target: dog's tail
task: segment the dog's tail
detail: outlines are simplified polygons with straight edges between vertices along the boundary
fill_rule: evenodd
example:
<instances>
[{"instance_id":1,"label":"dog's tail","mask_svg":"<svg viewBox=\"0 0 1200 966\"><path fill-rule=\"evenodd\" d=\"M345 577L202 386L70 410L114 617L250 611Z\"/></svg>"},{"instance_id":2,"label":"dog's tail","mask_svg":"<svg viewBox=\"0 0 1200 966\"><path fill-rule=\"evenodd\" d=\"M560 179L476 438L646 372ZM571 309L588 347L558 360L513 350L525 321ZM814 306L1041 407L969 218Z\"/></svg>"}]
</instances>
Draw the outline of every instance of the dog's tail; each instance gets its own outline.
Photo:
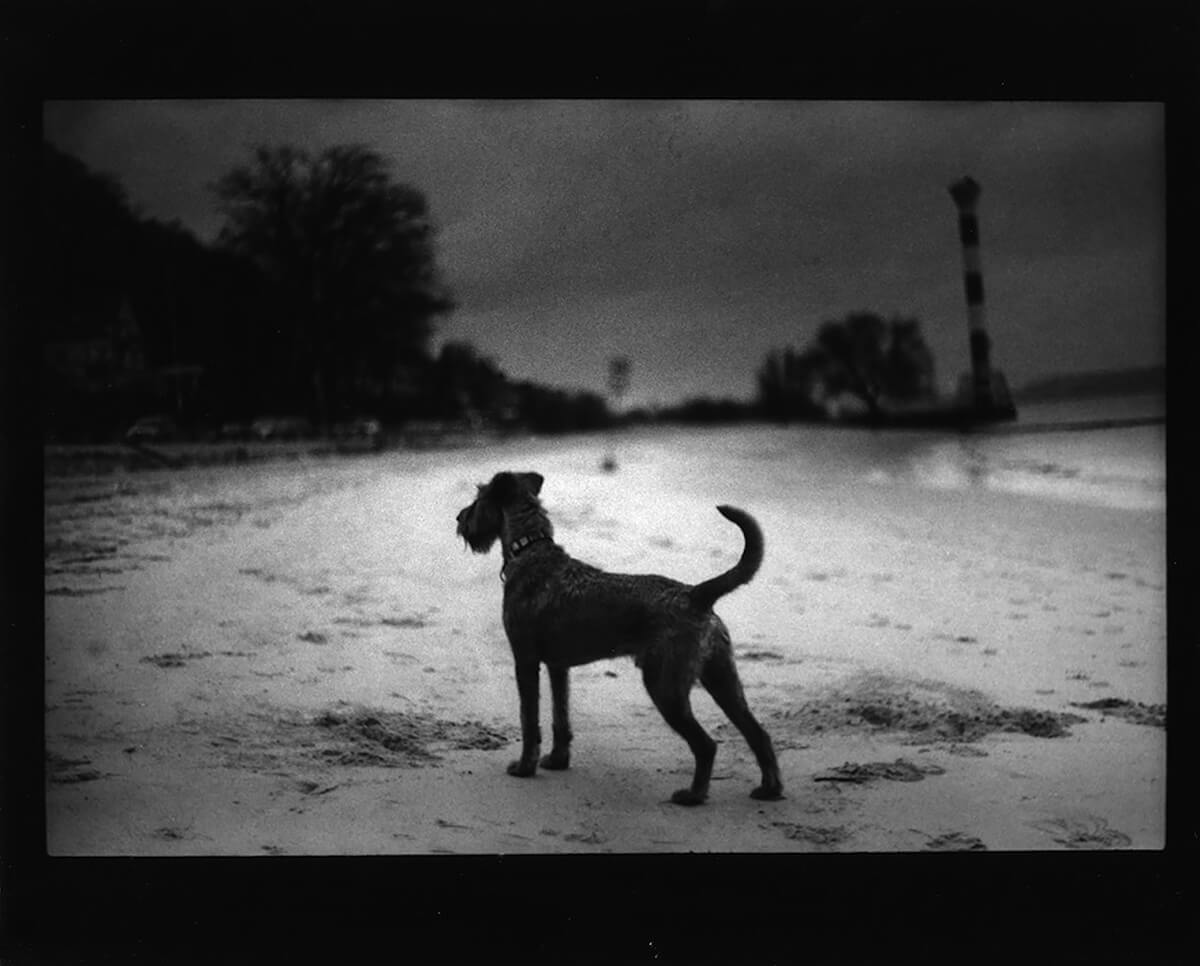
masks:
<instances>
[{"instance_id":1,"label":"dog's tail","mask_svg":"<svg viewBox=\"0 0 1200 966\"><path fill-rule=\"evenodd\" d=\"M689 592L692 603L696 608L706 610L711 608L716 600L751 580L761 565L764 552L764 542L761 530L755 520L746 512L728 505L719 505L716 510L742 529L745 545L741 558L735 566L724 573L694 586Z\"/></svg>"}]
</instances>

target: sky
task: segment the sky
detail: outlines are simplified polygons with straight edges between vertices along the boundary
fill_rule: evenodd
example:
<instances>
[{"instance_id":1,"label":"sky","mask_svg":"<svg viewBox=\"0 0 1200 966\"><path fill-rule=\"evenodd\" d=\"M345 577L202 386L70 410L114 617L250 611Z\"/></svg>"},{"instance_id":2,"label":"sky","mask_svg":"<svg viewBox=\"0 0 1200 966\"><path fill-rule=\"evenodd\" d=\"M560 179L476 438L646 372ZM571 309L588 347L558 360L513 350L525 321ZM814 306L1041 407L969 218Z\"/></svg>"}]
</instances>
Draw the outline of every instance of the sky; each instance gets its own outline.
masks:
<instances>
[{"instance_id":1,"label":"sky","mask_svg":"<svg viewBox=\"0 0 1200 966\"><path fill-rule=\"evenodd\" d=\"M949 184L967 173L980 182L979 225L992 361L1014 387L1049 374L1160 364L1165 358L1165 165L1162 106L1148 103L977 103L833 101L634 101L130 100L46 103L44 136L91 167L120 179L137 210L162 220L178 219L204 240L213 240L223 221L209 186L259 145L291 144L314 151L343 142L369 145L391 160L393 177L425 192L437 231L437 263L459 306L439 322L435 342L469 340L513 378L603 392L609 358L626 354L634 363L625 405L670 404L698 394L752 398L757 368L772 348L805 347L821 323L859 309L917 317L936 359L938 384L950 392L969 364L961 250Z\"/></svg>"}]
</instances>

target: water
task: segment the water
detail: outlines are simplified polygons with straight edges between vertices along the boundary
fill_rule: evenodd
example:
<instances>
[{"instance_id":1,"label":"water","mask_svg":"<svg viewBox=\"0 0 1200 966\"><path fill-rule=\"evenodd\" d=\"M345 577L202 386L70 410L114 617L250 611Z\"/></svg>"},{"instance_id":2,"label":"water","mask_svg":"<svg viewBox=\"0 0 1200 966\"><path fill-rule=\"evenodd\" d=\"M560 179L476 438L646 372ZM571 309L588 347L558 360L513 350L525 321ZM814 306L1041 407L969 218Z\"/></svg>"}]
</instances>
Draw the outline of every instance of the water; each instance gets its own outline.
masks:
<instances>
[{"instance_id":1,"label":"water","mask_svg":"<svg viewBox=\"0 0 1200 966\"><path fill-rule=\"evenodd\" d=\"M1041 499L1133 510L1164 510L1166 501L1165 424L1082 430L1071 427L1099 421L1162 418L1166 404L1160 395L1040 403L1019 407L1019 421L966 435L950 431L877 431L808 426L747 433L734 443L724 433L706 444L736 450L747 463L760 465L766 477L787 476L788 486L800 486L807 480L833 486L866 482L878 486L905 486L939 490L969 490L1014 493ZM691 444L702 461L700 437Z\"/></svg>"},{"instance_id":2,"label":"water","mask_svg":"<svg viewBox=\"0 0 1200 966\"><path fill-rule=\"evenodd\" d=\"M1165 404L1161 394L1030 404L1020 408L1018 423L999 432L933 439L911 451L908 467L879 468L883 473L896 472L920 486L947 489L975 488L1020 493L1041 498L1128 509L1166 509L1165 424L1084 430L1070 430L1070 424L1164 416Z\"/></svg>"}]
</instances>

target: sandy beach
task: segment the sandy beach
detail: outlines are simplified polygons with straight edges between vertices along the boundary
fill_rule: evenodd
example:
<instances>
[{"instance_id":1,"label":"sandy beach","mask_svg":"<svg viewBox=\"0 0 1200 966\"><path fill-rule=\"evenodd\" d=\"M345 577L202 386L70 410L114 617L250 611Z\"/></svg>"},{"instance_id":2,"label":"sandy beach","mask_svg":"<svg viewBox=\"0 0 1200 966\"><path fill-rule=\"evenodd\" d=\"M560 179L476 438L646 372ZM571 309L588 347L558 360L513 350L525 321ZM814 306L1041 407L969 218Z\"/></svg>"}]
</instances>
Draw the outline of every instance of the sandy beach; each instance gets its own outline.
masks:
<instances>
[{"instance_id":1,"label":"sandy beach","mask_svg":"<svg viewBox=\"0 0 1200 966\"><path fill-rule=\"evenodd\" d=\"M646 430L615 438L618 472L601 472L605 437L516 441L470 448L46 479L45 687L48 849L52 855L192 855L1160 849L1165 842L1166 712L1165 511L1152 507L1105 507L978 488L934 488L839 463L835 432L812 431L799 449L793 429ZM539 470L557 541L576 556L607 569L699 581L732 565L741 551L740 535L713 507L728 502L752 512L766 535L766 560L756 579L717 604L731 630L748 701L778 748L787 798L764 804L747 795L759 778L751 751L701 688L692 697L698 719L720 743L709 802L687 810L666 801L691 773L689 751L657 714L628 658L573 670L573 768L520 781L504 773L518 746L517 694L500 617L499 555L473 556L454 535L454 515L498 469ZM895 434L895 447L918 446L915 434ZM549 730L548 687L543 679L543 728Z\"/></svg>"}]
</instances>

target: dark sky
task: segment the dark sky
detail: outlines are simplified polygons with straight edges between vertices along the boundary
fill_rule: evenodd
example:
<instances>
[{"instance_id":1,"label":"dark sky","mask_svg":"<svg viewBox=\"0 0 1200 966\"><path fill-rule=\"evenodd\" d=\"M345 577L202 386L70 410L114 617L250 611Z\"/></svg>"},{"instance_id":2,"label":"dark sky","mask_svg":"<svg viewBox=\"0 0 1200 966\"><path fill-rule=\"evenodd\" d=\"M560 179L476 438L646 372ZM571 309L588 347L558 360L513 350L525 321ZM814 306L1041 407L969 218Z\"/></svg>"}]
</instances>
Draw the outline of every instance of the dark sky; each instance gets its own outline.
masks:
<instances>
[{"instance_id":1,"label":"dark sky","mask_svg":"<svg viewBox=\"0 0 1200 966\"><path fill-rule=\"evenodd\" d=\"M949 390L969 363L956 215L946 185L968 172L983 185L980 213L983 265L994 362L1014 386L1049 373L1162 363L1165 354L1163 109L1153 104L651 101L186 101L50 102L45 111L46 137L96 169L117 176L145 215L180 219L205 240L214 237L221 220L207 186L258 144L290 143L311 149L348 142L369 144L394 160L394 175L426 192L439 233L438 261L461 306L439 326L438 339L469 339L514 377L602 390L608 357L626 353L635 363L628 402L671 402L695 393L751 397L755 370L770 347L805 344L822 321L858 309L918 316L936 356L940 384Z\"/></svg>"}]
</instances>

